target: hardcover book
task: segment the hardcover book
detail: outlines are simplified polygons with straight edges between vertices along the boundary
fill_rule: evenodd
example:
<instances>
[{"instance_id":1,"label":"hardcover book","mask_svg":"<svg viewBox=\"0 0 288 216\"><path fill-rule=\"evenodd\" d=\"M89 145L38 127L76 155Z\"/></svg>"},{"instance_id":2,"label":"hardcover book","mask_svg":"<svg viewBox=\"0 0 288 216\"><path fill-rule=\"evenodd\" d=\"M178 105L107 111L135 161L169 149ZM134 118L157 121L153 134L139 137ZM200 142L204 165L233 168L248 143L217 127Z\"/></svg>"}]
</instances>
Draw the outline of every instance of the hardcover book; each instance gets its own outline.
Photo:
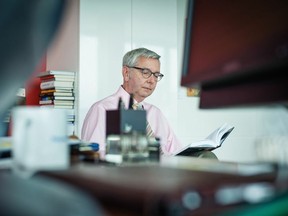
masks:
<instances>
[{"instance_id":1,"label":"hardcover book","mask_svg":"<svg viewBox=\"0 0 288 216\"><path fill-rule=\"evenodd\" d=\"M45 100L41 101L40 99L39 104L42 105L67 105L71 106L69 105L74 105L74 101L64 100Z\"/></svg>"},{"instance_id":2,"label":"hardcover book","mask_svg":"<svg viewBox=\"0 0 288 216\"><path fill-rule=\"evenodd\" d=\"M190 144L181 149L175 153L173 154L175 155L184 156L188 156L195 152L206 150L211 151L217 148L221 147L222 143L223 143L234 128L234 127L229 125L226 123L220 127L215 130L208 136L203 140L197 141Z\"/></svg>"},{"instance_id":3,"label":"hardcover book","mask_svg":"<svg viewBox=\"0 0 288 216\"><path fill-rule=\"evenodd\" d=\"M73 71L62 71L54 70L50 70L48 71L40 72L40 73L36 75L39 77L47 76L50 75L62 75L71 76L75 76L75 72Z\"/></svg>"},{"instance_id":4,"label":"hardcover book","mask_svg":"<svg viewBox=\"0 0 288 216\"><path fill-rule=\"evenodd\" d=\"M62 81L49 81L47 82L41 82L40 84L40 88L43 89L48 89L57 87L66 88L73 88L74 82Z\"/></svg>"},{"instance_id":5,"label":"hardcover book","mask_svg":"<svg viewBox=\"0 0 288 216\"><path fill-rule=\"evenodd\" d=\"M48 92L41 91L40 95L38 95L42 98L43 97L56 97L60 96L65 97L74 97L74 93L72 92L66 92L56 91L58 92L54 91L55 92L49 91L51 92L47 91Z\"/></svg>"},{"instance_id":6,"label":"hardcover book","mask_svg":"<svg viewBox=\"0 0 288 216\"><path fill-rule=\"evenodd\" d=\"M46 75L48 76L44 76L40 77L40 78L42 82L53 81L75 81L75 77L74 76L60 75Z\"/></svg>"},{"instance_id":7,"label":"hardcover book","mask_svg":"<svg viewBox=\"0 0 288 216\"><path fill-rule=\"evenodd\" d=\"M41 104L43 105L39 105L43 108L53 108L58 109L56 108L61 109L74 109L74 105L70 105L56 104Z\"/></svg>"},{"instance_id":8,"label":"hardcover book","mask_svg":"<svg viewBox=\"0 0 288 216\"><path fill-rule=\"evenodd\" d=\"M55 100L63 100L74 101L75 97L73 96L61 96L47 95L43 95L45 96L40 96L40 101Z\"/></svg>"},{"instance_id":9,"label":"hardcover book","mask_svg":"<svg viewBox=\"0 0 288 216\"><path fill-rule=\"evenodd\" d=\"M40 94L55 93L61 93L65 92L69 93L73 93L73 89L72 88L68 88L56 87L57 88L45 89L41 89Z\"/></svg>"}]
</instances>

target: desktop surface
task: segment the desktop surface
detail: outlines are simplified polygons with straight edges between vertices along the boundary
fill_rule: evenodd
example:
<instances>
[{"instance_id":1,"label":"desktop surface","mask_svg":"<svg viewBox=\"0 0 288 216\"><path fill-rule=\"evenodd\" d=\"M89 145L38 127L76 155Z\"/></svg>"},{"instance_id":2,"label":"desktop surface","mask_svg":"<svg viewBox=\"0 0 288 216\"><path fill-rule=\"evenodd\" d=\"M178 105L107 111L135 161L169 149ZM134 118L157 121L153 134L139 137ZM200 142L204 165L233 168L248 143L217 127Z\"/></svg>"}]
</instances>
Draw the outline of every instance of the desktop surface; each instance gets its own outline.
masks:
<instances>
[{"instance_id":1,"label":"desktop surface","mask_svg":"<svg viewBox=\"0 0 288 216\"><path fill-rule=\"evenodd\" d=\"M240 200L236 203L224 204L217 200L216 194L224 188L228 186L232 188L252 184L257 184L262 183L274 185L277 177L277 170L274 166L266 165L253 166L253 171L243 172L243 167L238 164L221 162L214 160L185 157L164 158L158 163L129 164L121 165L113 165L77 164L66 170L58 171L43 171L36 173L39 175L53 178L73 185L93 195L110 215L204 215L215 215L216 211L220 213L229 209L247 204L245 200ZM248 170L249 165L244 165Z\"/></svg>"}]
</instances>

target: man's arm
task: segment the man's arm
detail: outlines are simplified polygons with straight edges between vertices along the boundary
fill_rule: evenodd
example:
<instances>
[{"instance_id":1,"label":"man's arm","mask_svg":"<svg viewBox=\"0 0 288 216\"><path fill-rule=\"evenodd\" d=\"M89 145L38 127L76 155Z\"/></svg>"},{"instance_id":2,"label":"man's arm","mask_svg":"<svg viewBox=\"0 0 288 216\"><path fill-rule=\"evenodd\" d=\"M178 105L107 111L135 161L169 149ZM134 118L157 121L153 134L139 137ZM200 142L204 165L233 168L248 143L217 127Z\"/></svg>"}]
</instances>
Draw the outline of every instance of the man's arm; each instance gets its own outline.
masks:
<instances>
[{"instance_id":1,"label":"man's arm","mask_svg":"<svg viewBox=\"0 0 288 216\"><path fill-rule=\"evenodd\" d=\"M106 110L101 106L94 104L89 110L85 118L82 128L81 135L81 139L85 141L91 142L95 142L99 144L99 151L101 156L104 156L105 152L106 144Z\"/></svg>"},{"instance_id":2,"label":"man's arm","mask_svg":"<svg viewBox=\"0 0 288 216\"><path fill-rule=\"evenodd\" d=\"M152 105L148 105L148 107L146 103L147 111L147 119L156 137L160 138L161 147L164 154L165 155L171 155L183 146L175 134L172 128L160 109Z\"/></svg>"}]
</instances>

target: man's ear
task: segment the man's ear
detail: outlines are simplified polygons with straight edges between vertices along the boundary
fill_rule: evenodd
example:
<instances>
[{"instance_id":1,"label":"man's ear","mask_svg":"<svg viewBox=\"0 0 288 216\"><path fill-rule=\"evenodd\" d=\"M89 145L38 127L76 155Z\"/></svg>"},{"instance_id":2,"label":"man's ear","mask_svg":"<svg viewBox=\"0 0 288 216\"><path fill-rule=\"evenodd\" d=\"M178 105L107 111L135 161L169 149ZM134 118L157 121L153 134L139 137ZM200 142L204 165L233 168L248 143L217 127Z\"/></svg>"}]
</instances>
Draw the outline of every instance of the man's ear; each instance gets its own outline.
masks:
<instances>
[{"instance_id":1,"label":"man's ear","mask_svg":"<svg viewBox=\"0 0 288 216\"><path fill-rule=\"evenodd\" d=\"M122 71L122 73L124 81L128 81L129 79L129 68L125 66L123 66Z\"/></svg>"}]
</instances>

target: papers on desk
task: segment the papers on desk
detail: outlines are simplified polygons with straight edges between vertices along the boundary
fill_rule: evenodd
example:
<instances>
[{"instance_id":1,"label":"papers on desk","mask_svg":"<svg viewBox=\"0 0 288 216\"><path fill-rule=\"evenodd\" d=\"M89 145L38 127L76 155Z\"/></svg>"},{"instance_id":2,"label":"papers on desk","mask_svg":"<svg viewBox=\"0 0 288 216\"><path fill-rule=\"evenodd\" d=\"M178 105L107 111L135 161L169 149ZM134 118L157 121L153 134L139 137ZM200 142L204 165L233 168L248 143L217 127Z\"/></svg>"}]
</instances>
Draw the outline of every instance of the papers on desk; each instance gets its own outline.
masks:
<instances>
[{"instance_id":1,"label":"papers on desk","mask_svg":"<svg viewBox=\"0 0 288 216\"><path fill-rule=\"evenodd\" d=\"M11 137L0 137L0 159L4 158L8 158L11 157L12 140Z\"/></svg>"},{"instance_id":2,"label":"papers on desk","mask_svg":"<svg viewBox=\"0 0 288 216\"><path fill-rule=\"evenodd\" d=\"M87 142L77 139L67 139L67 142L69 146L74 145L80 145L80 148L84 149L82 150L88 149L96 151L100 150L99 149L99 144L95 143ZM9 152L12 150L12 137L10 136L6 136L8 137L0 137L0 157L1 159L3 154Z\"/></svg>"},{"instance_id":3,"label":"papers on desk","mask_svg":"<svg viewBox=\"0 0 288 216\"><path fill-rule=\"evenodd\" d=\"M0 151L11 150L11 144L12 142L11 137L0 137Z\"/></svg>"},{"instance_id":4,"label":"papers on desk","mask_svg":"<svg viewBox=\"0 0 288 216\"><path fill-rule=\"evenodd\" d=\"M95 152L99 150L99 145L98 143L88 142L77 139L70 139L68 140L68 144L71 148L71 146L77 146L78 150L81 151L95 151Z\"/></svg>"},{"instance_id":5,"label":"papers on desk","mask_svg":"<svg viewBox=\"0 0 288 216\"><path fill-rule=\"evenodd\" d=\"M12 149L12 138L11 136L7 137L0 137L0 169L3 163L4 166L6 166L6 164L11 163ZM95 143L86 142L78 139L67 139L67 143L70 148L77 148L78 152L93 151L97 152L99 149L99 144Z\"/></svg>"},{"instance_id":6,"label":"papers on desk","mask_svg":"<svg viewBox=\"0 0 288 216\"><path fill-rule=\"evenodd\" d=\"M12 168L11 167L11 162L12 164L11 156L11 152L12 144L11 137L0 137L0 169Z\"/></svg>"}]
</instances>

